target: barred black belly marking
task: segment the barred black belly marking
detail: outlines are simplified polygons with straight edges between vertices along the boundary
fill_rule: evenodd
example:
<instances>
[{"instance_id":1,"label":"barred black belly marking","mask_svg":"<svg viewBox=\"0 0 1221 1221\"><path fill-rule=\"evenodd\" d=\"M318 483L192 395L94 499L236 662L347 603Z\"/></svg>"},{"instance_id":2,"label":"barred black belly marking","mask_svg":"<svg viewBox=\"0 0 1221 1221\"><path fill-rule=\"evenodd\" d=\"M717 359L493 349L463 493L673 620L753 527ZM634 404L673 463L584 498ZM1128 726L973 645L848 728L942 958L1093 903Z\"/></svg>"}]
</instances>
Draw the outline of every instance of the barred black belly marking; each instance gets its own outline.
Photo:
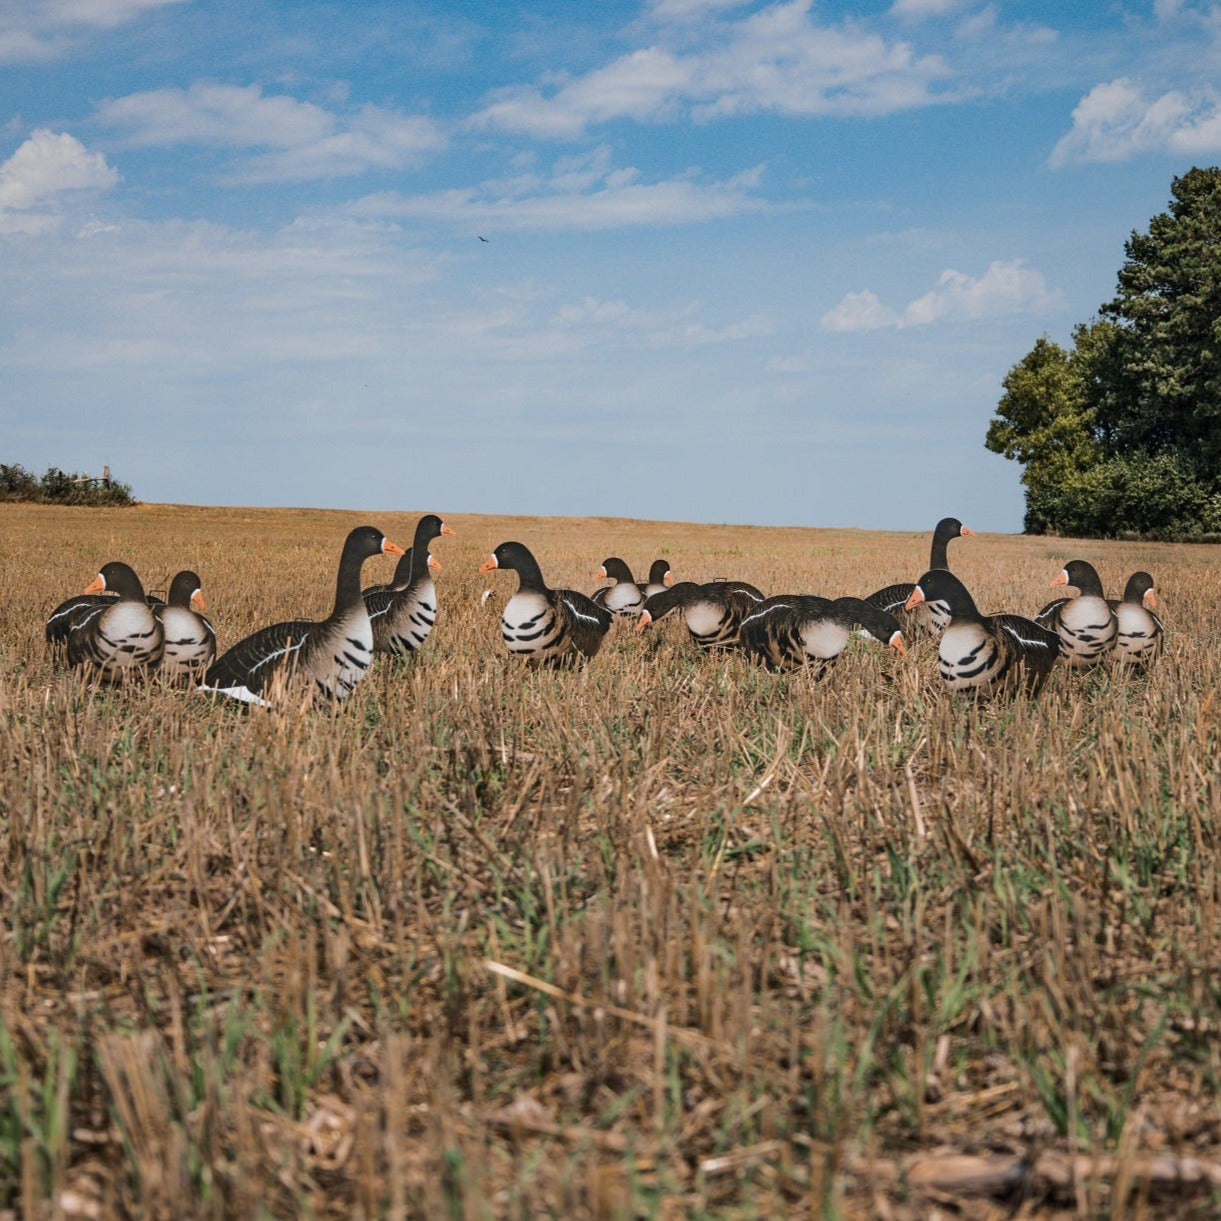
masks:
<instances>
[{"instance_id":1,"label":"barred black belly marking","mask_svg":"<svg viewBox=\"0 0 1221 1221\"><path fill-rule=\"evenodd\" d=\"M560 654L570 646L567 624L552 605L544 599L532 594L511 597L502 616L502 638L511 653L531 658Z\"/></svg>"},{"instance_id":2,"label":"barred black belly marking","mask_svg":"<svg viewBox=\"0 0 1221 1221\"><path fill-rule=\"evenodd\" d=\"M1161 629L1156 617L1143 607L1121 603L1117 610L1118 629L1116 639L1116 653L1120 661L1143 664L1153 661L1157 657L1161 647Z\"/></svg>"},{"instance_id":3,"label":"barred black belly marking","mask_svg":"<svg viewBox=\"0 0 1221 1221\"><path fill-rule=\"evenodd\" d=\"M1066 602L1059 608L1056 628L1060 641L1061 655L1074 668L1086 668L1097 664L1114 647L1118 630L1117 619L1109 606L1103 598L1083 596Z\"/></svg>"},{"instance_id":4,"label":"barred black belly marking","mask_svg":"<svg viewBox=\"0 0 1221 1221\"><path fill-rule=\"evenodd\" d=\"M981 629L973 630L969 627L950 628L942 634L939 650L939 671L952 690L987 689L1002 678L1008 660L996 641Z\"/></svg>"},{"instance_id":5,"label":"barred black belly marking","mask_svg":"<svg viewBox=\"0 0 1221 1221\"><path fill-rule=\"evenodd\" d=\"M437 613L434 588L430 581L425 589L417 585L414 595L404 591L385 591L366 597L374 630L374 650L405 656L414 653L425 643L435 624Z\"/></svg>"}]
</instances>

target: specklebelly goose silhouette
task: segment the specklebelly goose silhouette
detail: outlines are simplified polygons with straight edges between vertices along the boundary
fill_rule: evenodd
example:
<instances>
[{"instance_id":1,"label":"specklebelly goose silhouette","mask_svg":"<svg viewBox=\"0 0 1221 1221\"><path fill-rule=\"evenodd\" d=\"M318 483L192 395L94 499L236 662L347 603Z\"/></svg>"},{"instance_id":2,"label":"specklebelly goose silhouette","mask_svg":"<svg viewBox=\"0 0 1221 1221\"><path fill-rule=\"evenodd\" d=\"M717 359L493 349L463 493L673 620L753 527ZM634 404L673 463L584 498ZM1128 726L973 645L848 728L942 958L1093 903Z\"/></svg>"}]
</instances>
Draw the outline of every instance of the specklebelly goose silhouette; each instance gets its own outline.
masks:
<instances>
[{"instance_id":1,"label":"specklebelly goose silhouette","mask_svg":"<svg viewBox=\"0 0 1221 1221\"><path fill-rule=\"evenodd\" d=\"M853 631L858 631L906 653L897 617L859 598L843 597L834 600L812 595L778 595L760 602L740 623L739 640L742 651L771 669L783 670L803 668L819 679L835 661L847 644Z\"/></svg>"},{"instance_id":2,"label":"specklebelly goose silhouette","mask_svg":"<svg viewBox=\"0 0 1221 1221\"><path fill-rule=\"evenodd\" d=\"M879 609L895 615L908 638L938 636L949 622L949 609L939 602L924 601L911 610L905 609L907 601L915 587L913 583L905 582L887 586L867 596L865 600ZM949 517L940 520L934 530L930 549L929 570L948 569L948 545L951 540L963 536L974 536L975 532L962 524L957 518Z\"/></svg>"},{"instance_id":3,"label":"specklebelly goose silhouette","mask_svg":"<svg viewBox=\"0 0 1221 1221\"><path fill-rule=\"evenodd\" d=\"M939 673L951 690L986 696L1020 687L1033 697L1041 690L1059 655L1059 639L1056 634L1029 619L1013 614L982 615L964 584L946 569L933 569L922 575L907 602L909 610L925 600L945 602L951 617L938 641Z\"/></svg>"},{"instance_id":4,"label":"specklebelly goose silhouette","mask_svg":"<svg viewBox=\"0 0 1221 1221\"><path fill-rule=\"evenodd\" d=\"M633 618L637 617L644 604L645 596L626 562L618 557L608 557L594 574L599 579L611 579L615 584L596 590L591 596L593 601L615 615Z\"/></svg>"},{"instance_id":5,"label":"specklebelly goose silhouette","mask_svg":"<svg viewBox=\"0 0 1221 1221\"><path fill-rule=\"evenodd\" d=\"M507 569L518 573L519 587L506 604L501 617L502 637L510 653L523 657L530 665L567 665L595 656L613 621L612 613L578 590L547 587L536 559L525 545L511 541L501 543L479 569L481 574L496 569Z\"/></svg>"},{"instance_id":6,"label":"specklebelly goose silhouette","mask_svg":"<svg viewBox=\"0 0 1221 1221\"><path fill-rule=\"evenodd\" d=\"M88 667L104 680L112 681L145 676L160 663L164 648L164 635L161 623L148 603L141 582L132 568L124 562L107 562L82 595L64 602L51 613L46 624L46 639L56 650L61 651L70 665Z\"/></svg>"},{"instance_id":7,"label":"specklebelly goose silhouette","mask_svg":"<svg viewBox=\"0 0 1221 1221\"><path fill-rule=\"evenodd\" d=\"M323 621L296 620L273 624L254 633L234 645L208 669L200 689L256 704L270 704L281 689L296 682L311 684L318 699L333 701L345 699L365 675L373 654L373 629L361 592L360 575L364 560L381 553L401 556L404 551L373 526L361 526L348 533L338 565L333 610Z\"/></svg>"},{"instance_id":8,"label":"specklebelly goose silhouette","mask_svg":"<svg viewBox=\"0 0 1221 1221\"><path fill-rule=\"evenodd\" d=\"M762 592L746 582L725 580L705 583L679 582L651 597L644 604L636 628L638 632L674 611L680 612L692 640L704 651L724 650L737 648L742 619L765 600Z\"/></svg>"},{"instance_id":9,"label":"specklebelly goose silhouette","mask_svg":"<svg viewBox=\"0 0 1221 1221\"><path fill-rule=\"evenodd\" d=\"M1118 631L1117 613L1104 595L1100 578L1091 564L1082 560L1071 560L1052 582L1052 586L1067 586L1079 589L1078 597L1057 599L1043 607L1035 617L1036 623L1055 632L1059 638L1061 654L1067 664L1073 669L1090 669L1106 659L1115 647Z\"/></svg>"},{"instance_id":10,"label":"specklebelly goose silhouette","mask_svg":"<svg viewBox=\"0 0 1221 1221\"><path fill-rule=\"evenodd\" d=\"M166 602L153 604L153 612L161 622L164 638L164 649L161 662L162 671L173 679L199 679L216 657L216 636L212 623L201 613L205 608L201 580L195 572L185 569L176 574L171 583Z\"/></svg>"},{"instance_id":11,"label":"specklebelly goose silhouette","mask_svg":"<svg viewBox=\"0 0 1221 1221\"><path fill-rule=\"evenodd\" d=\"M429 552L431 541L442 536L453 536L456 532L434 514L426 514L417 523L412 547L399 563L391 589L363 593L373 629L374 651L404 656L412 654L424 644L435 624L438 608L436 588L429 571L430 566L440 568ZM410 565L404 573L402 566L410 555Z\"/></svg>"},{"instance_id":12,"label":"specklebelly goose silhouette","mask_svg":"<svg viewBox=\"0 0 1221 1221\"><path fill-rule=\"evenodd\" d=\"M643 588L643 592L646 600L655 594L662 592L673 584L673 578L669 562L662 558L657 558L651 565L647 581Z\"/></svg>"},{"instance_id":13,"label":"specklebelly goose silhouette","mask_svg":"<svg viewBox=\"0 0 1221 1221\"><path fill-rule=\"evenodd\" d=\"M1144 668L1152 664L1160 655L1164 639L1164 626L1161 619L1153 613L1157 606L1154 580L1148 572L1138 570L1128 578L1122 599L1109 602L1116 614L1118 630L1112 660L1125 665Z\"/></svg>"}]
</instances>

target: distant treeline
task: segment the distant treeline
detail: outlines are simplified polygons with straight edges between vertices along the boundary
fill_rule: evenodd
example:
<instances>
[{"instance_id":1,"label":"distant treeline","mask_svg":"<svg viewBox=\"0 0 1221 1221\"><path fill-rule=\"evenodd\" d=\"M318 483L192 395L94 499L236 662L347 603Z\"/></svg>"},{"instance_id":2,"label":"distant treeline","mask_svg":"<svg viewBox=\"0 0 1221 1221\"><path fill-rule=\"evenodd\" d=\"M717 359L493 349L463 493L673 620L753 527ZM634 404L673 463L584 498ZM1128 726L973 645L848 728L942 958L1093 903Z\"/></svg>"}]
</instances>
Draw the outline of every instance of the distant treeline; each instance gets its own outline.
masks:
<instances>
[{"instance_id":1,"label":"distant treeline","mask_svg":"<svg viewBox=\"0 0 1221 1221\"><path fill-rule=\"evenodd\" d=\"M0 500L58 504L100 506L130 506L136 504L130 485L111 479L108 468L101 478L75 473L68 473L56 467L50 467L40 478L20 465L0 463Z\"/></svg>"}]
</instances>

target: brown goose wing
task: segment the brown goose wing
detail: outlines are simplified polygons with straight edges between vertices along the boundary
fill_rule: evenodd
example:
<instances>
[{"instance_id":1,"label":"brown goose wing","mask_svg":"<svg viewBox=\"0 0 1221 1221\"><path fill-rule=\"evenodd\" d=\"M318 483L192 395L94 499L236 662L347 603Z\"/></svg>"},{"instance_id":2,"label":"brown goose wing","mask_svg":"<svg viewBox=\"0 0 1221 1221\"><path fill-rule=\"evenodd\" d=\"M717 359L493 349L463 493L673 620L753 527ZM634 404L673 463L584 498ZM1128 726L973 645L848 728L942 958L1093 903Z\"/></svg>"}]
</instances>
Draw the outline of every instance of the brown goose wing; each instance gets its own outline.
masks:
<instances>
[{"instance_id":1,"label":"brown goose wing","mask_svg":"<svg viewBox=\"0 0 1221 1221\"><path fill-rule=\"evenodd\" d=\"M557 589L553 591L555 603L568 620L568 627L573 647L587 658L596 655L615 617L610 611L594 602L591 598L581 592L569 589Z\"/></svg>"},{"instance_id":2,"label":"brown goose wing","mask_svg":"<svg viewBox=\"0 0 1221 1221\"><path fill-rule=\"evenodd\" d=\"M878 590L862 599L877 609L896 615L903 610L905 604L915 588L915 583L896 583Z\"/></svg>"},{"instance_id":3,"label":"brown goose wing","mask_svg":"<svg viewBox=\"0 0 1221 1221\"><path fill-rule=\"evenodd\" d=\"M267 626L236 643L211 665L204 676L202 689L223 693L247 702L261 702L258 698L276 673L285 667L295 665L300 652L318 625L309 621L289 621Z\"/></svg>"},{"instance_id":4,"label":"brown goose wing","mask_svg":"<svg viewBox=\"0 0 1221 1221\"><path fill-rule=\"evenodd\" d=\"M1028 695L1037 695L1050 673L1060 653L1060 639L1056 633L1025 617L1011 614L992 615L992 622L1003 635L1012 660L1024 670L1025 684Z\"/></svg>"},{"instance_id":5,"label":"brown goose wing","mask_svg":"<svg viewBox=\"0 0 1221 1221\"><path fill-rule=\"evenodd\" d=\"M47 643L58 646L66 646L71 635L91 619L117 601L115 594L78 595L62 603L48 616L45 626L45 635Z\"/></svg>"}]
</instances>

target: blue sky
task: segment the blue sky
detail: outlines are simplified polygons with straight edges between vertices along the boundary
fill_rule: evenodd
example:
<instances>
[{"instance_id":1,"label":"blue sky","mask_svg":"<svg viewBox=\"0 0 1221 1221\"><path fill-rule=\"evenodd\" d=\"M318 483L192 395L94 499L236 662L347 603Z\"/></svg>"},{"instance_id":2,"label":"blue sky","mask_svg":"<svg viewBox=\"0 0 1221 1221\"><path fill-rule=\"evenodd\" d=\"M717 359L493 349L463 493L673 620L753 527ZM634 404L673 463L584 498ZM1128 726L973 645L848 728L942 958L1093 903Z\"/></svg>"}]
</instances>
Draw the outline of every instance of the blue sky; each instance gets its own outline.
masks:
<instances>
[{"instance_id":1,"label":"blue sky","mask_svg":"<svg viewBox=\"0 0 1221 1221\"><path fill-rule=\"evenodd\" d=\"M105 462L145 500L469 512L568 514L924 530L950 512L979 530L1021 529L1020 468L982 448L1003 377L1043 333L1063 342L1113 294L1126 238L1167 207L1173 177L1221 156L1221 4L902 0L873 4L667 0L488 4L182 0L6 0L0 7L0 461L98 472Z\"/></svg>"}]
</instances>

